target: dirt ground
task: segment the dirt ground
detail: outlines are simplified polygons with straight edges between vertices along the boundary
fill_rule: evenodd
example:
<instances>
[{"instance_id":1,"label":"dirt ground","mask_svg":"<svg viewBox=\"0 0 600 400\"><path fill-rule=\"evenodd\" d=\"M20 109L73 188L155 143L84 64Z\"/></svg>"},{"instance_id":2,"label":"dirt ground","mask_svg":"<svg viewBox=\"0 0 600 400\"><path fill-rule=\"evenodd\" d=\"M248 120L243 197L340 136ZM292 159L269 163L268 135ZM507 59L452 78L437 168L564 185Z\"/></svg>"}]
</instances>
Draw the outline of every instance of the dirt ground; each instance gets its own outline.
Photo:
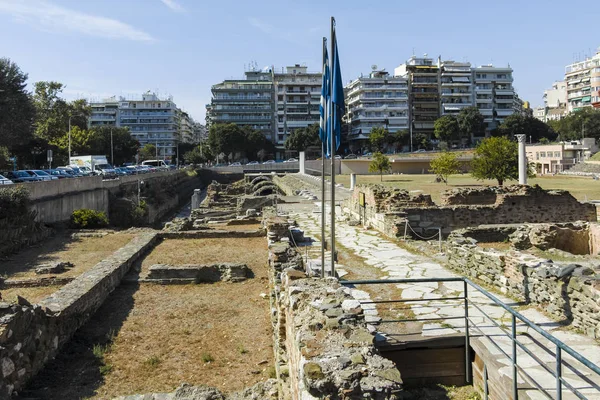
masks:
<instances>
[{"instance_id":1,"label":"dirt ground","mask_svg":"<svg viewBox=\"0 0 600 400\"><path fill-rule=\"evenodd\" d=\"M109 399L119 395L154 392L170 392L184 382L196 385L214 386L225 392L237 391L270 377L273 363L272 335L268 297L263 298L260 293L268 293L267 250L265 238L221 239L165 240L147 256L144 265L158 262L181 263L204 263L213 261L246 262L256 276L244 282L188 285L122 284L53 362L32 382L24 396L52 399Z\"/></svg>"},{"instance_id":2,"label":"dirt ground","mask_svg":"<svg viewBox=\"0 0 600 400\"><path fill-rule=\"evenodd\" d=\"M217 224L213 224L215 225L210 225L212 228L220 230L237 231L246 231L257 230L261 228L261 224L249 224L235 225Z\"/></svg>"},{"instance_id":3,"label":"dirt ground","mask_svg":"<svg viewBox=\"0 0 600 400\"><path fill-rule=\"evenodd\" d=\"M42 277L42 275L36 275L35 270L39 265L52 262L67 261L72 263L76 266L61 274L56 274L57 277L76 277L107 257L130 241L135 234L116 232L103 237L95 237L72 239L69 232L62 232L38 245L29 247L11 256L6 260L0 261L0 274L5 278L21 279L25 278ZM3 299L11 301L18 295L23 296L31 302L36 302L56 291L61 286L50 286L46 287L22 288L13 288L0 291Z\"/></svg>"},{"instance_id":4,"label":"dirt ground","mask_svg":"<svg viewBox=\"0 0 600 400\"><path fill-rule=\"evenodd\" d=\"M142 265L141 277L146 277L148 267L155 264L208 264L220 262L245 263L254 270L253 266L262 268L266 262L266 238L260 237L258 238L220 238L198 239L174 239L164 240L143 260Z\"/></svg>"}]
</instances>

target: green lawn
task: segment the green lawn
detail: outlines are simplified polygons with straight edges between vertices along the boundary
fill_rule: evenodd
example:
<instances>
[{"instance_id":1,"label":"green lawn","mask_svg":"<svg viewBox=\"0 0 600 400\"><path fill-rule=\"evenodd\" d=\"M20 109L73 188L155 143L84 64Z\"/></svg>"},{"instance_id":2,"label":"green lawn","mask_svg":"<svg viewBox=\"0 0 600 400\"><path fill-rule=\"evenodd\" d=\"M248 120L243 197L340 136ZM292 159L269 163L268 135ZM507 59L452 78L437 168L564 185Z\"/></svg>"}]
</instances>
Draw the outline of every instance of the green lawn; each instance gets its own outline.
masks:
<instances>
[{"instance_id":1,"label":"green lawn","mask_svg":"<svg viewBox=\"0 0 600 400\"><path fill-rule=\"evenodd\" d=\"M478 181L472 178L469 174L459 175L452 175L448 180L448 185L435 182L435 175L423 174L404 174L400 175L383 175L383 182L380 181L379 175L361 175L357 176L357 184L382 184L388 186L396 187L408 190L420 190L427 194L430 194L435 202L439 202L440 198L440 193L445 190L460 187L478 187L495 185L496 181ZM528 179L528 184L532 185L536 184L545 189L561 189L569 191L575 197L580 201L593 200L600 200L600 181L596 181L589 177L566 176L558 175L533 178ZM342 183L345 187L349 187L350 183L350 175L340 175L336 177L336 182ZM507 181L505 185L517 184L517 181Z\"/></svg>"}]
</instances>

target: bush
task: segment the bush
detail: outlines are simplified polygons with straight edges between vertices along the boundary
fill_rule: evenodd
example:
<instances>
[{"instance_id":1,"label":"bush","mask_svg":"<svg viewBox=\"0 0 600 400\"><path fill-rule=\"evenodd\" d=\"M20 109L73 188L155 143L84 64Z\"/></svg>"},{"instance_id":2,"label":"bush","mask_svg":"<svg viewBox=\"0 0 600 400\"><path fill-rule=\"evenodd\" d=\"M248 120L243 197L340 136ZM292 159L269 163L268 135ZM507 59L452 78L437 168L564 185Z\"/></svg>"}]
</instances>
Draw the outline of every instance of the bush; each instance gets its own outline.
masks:
<instances>
[{"instance_id":1,"label":"bush","mask_svg":"<svg viewBox=\"0 0 600 400\"><path fill-rule=\"evenodd\" d=\"M80 209L74 211L71 217L71 225L76 228L97 228L104 227L108 225L108 218L104 212L88 209Z\"/></svg>"},{"instance_id":2,"label":"bush","mask_svg":"<svg viewBox=\"0 0 600 400\"><path fill-rule=\"evenodd\" d=\"M29 200L29 194L26 188L20 185L13 186L0 188L0 219L23 215L28 212Z\"/></svg>"}]
</instances>

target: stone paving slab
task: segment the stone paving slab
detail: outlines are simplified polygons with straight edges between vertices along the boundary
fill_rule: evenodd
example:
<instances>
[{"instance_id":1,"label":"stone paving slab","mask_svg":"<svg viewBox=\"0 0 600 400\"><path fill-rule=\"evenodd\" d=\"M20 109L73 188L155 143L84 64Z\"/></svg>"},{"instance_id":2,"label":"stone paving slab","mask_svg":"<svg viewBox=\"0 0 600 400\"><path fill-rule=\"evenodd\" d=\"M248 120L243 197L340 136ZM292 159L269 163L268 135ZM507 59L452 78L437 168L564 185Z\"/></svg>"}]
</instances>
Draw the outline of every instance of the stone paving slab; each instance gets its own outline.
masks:
<instances>
[{"instance_id":1,"label":"stone paving slab","mask_svg":"<svg viewBox=\"0 0 600 400\"><path fill-rule=\"evenodd\" d=\"M336 241L354 254L367 259L365 263L379 269L386 274L388 279L454 277L458 275L429 258L412 253L374 232L358 227L348 226L340 217L336 225ZM422 318L441 318L440 321L429 321L419 325L421 337L464 334L464 319L444 319L464 315L464 301L436 301L435 298L463 295L463 282L426 283L417 285L397 284L404 299L433 299L429 302L407 302L414 314ZM511 314L495 304L484 295L470 288L469 299L489 315L501 328L495 325L473 306L469 308L470 317L480 330L471 328L472 343L479 342L478 347L485 348L489 355L493 355L500 366L498 372L512 384L512 374L511 361L501 353L512 354L512 342L505 334L510 332ZM596 364L600 364L600 346L592 339L565 329L533 307L519 312ZM563 351L563 377L591 399L600 399L600 378ZM555 345L524 324L517 321L518 339L551 370L555 370ZM548 389L553 397L555 390L555 378L520 348L517 353L518 364L541 386ZM291 214L308 237L320 236L320 215L290 209ZM525 399L547 398L520 377L518 382L522 387L519 394ZM315 242L308 256L320 259L320 242ZM494 293L499 300L512 307L519 306L513 299ZM502 350L497 349L481 332L492 336ZM572 398L564 388L563 399ZM365 301L365 291L357 297ZM326 209L328 224L330 211L329 205ZM373 317L373 308L369 308L369 315ZM338 206L335 214L340 215L341 211Z\"/></svg>"}]
</instances>

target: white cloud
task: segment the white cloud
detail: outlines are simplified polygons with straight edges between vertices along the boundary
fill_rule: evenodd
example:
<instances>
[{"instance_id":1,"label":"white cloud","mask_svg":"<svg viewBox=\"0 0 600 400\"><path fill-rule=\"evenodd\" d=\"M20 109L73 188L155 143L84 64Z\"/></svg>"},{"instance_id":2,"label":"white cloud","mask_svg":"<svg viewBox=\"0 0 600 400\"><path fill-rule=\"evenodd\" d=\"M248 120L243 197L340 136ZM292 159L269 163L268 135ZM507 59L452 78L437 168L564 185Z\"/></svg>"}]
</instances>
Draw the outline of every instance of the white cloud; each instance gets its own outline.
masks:
<instances>
[{"instance_id":1,"label":"white cloud","mask_svg":"<svg viewBox=\"0 0 600 400\"><path fill-rule=\"evenodd\" d=\"M185 11L183 7L178 3L174 0L161 0L161 2L172 10L177 12L181 12Z\"/></svg>"},{"instance_id":2,"label":"white cloud","mask_svg":"<svg viewBox=\"0 0 600 400\"><path fill-rule=\"evenodd\" d=\"M254 17L248 17L248 22L254 27L267 34L271 33L273 31L273 27L270 25Z\"/></svg>"},{"instance_id":3,"label":"white cloud","mask_svg":"<svg viewBox=\"0 0 600 400\"><path fill-rule=\"evenodd\" d=\"M121 39L150 42L155 40L151 35L132 26L114 19L87 14L55 5L49 2L37 0L20 1L16 0L0 0L0 12L14 17L17 21L27 23L40 30L51 32L75 32L97 37L113 39Z\"/></svg>"}]
</instances>

